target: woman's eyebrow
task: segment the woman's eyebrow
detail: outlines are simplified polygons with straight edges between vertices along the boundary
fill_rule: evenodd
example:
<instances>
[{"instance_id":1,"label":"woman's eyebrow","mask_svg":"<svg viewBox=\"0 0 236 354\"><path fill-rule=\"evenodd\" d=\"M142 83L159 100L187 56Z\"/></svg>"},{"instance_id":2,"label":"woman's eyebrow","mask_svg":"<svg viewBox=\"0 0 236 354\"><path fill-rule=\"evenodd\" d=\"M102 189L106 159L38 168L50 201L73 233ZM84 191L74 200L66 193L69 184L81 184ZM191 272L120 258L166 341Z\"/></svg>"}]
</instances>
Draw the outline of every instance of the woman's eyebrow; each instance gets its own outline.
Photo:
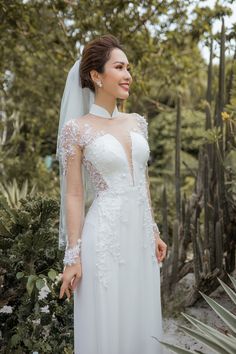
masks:
<instances>
[{"instance_id":1,"label":"woman's eyebrow","mask_svg":"<svg viewBox=\"0 0 236 354\"><path fill-rule=\"evenodd\" d=\"M126 63L121 61L115 61L117 62L113 62L113 64L118 63L120 63L124 65ZM127 66L130 66L129 62L128 64L127 62Z\"/></svg>"}]
</instances>

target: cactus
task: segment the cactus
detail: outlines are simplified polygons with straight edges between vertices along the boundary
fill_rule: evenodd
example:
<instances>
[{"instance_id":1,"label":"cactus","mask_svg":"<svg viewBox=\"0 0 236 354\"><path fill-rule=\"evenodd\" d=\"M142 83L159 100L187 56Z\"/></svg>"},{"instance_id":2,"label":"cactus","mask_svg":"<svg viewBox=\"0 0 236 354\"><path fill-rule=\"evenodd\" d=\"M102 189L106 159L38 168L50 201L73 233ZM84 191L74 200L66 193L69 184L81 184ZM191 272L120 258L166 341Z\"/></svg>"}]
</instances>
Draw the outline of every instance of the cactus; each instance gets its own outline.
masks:
<instances>
[{"instance_id":1,"label":"cactus","mask_svg":"<svg viewBox=\"0 0 236 354\"><path fill-rule=\"evenodd\" d=\"M194 225L192 234L193 250L194 269L195 278L196 286L198 286L200 282L200 274L201 270L199 253L198 250L197 241L199 236L198 231L198 215L199 209L196 204L196 206L194 214Z\"/></svg>"},{"instance_id":2,"label":"cactus","mask_svg":"<svg viewBox=\"0 0 236 354\"><path fill-rule=\"evenodd\" d=\"M162 207L163 227L163 239L166 244L168 248L169 246L168 227L167 219L168 211L167 198L166 191L166 187L164 186L162 193ZM170 278L168 273L169 267L169 262L168 253L165 261L163 264L163 268L162 275L163 273L162 289L162 293L169 295L170 291Z\"/></svg>"},{"instance_id":3,"label":"cactus","mask_svg":"<svg viewBox=\"0 0 236 354\"><path fill-rule=\"evenodd\" d=\"M175 182L176 190L175 188L176 196L176 213L177 219L181 221L181 204L180 183L180 161L181 141L180 135L181 125L181 100L179 95L177 98L177 108L176 125L176 129L175 158Z\"/></svg>"},{"instance_id":4,"label":"cactus","mask_svg":"<svg viewBox=\"0 0 236 354\"><path fill-rule=\"evenodd\" d=\"M175 285L178 279L178 259L179 249L178 245L179 225L179 221L177 220L175 220L173 224L173 236L172 255L172 264L171 283L171 287L173 288Z\"/></svg>"},{"instance_id":5,"label":"cactus","mask_svg":"<svg viewBox=\"0 0 236 354\"><path fill-rule=\"evenodd\" d=\"M222 223L219 221L217 221L216 226L216 265L218 269L223 270L223 248L222 231Z\"/></svg>"},{"instance_id":6,"label":"cactus","mask_svg":"<svg viewBox=\"0 0 236 354\"><path fill-rule=\"evenodd\" d=\"M208 68L208 74L205 107L205 118L206 138L199 150L198 161L198 169L193 194L188 198L181 198L180 156L181 152L181 97L177 95L176 106L175 176L176 210L176 219L173 226L173 239L171 253L171 257L164 262L163 275L163 280L166 295L169 281L173 290L179 279L194 269L195 285L183 300L183 305L190 306L201 296L198 289L209 294L217 287L217 275L225 280L226 274L234 270L235 264L235 231L236 227L235 214L235 198L233 192L233 171L226 166L226 144L224 144L229 133L224 135L222 111L225 115L230 131L230 146L235 148L235 136L236 126L234 122L235 114L236 80L232 73L236 74L236 62L232 66L230 92L230 100L226 101L225 86L225 31L224 22L222 18L222 24L220 40L220 61L218 77L218 94L214 101L212 93L212 76L213 38L210 39L210 56ZM188 245L192 241L193 257L192 261L186 261ZM163 223L167 229L167 223L165 215L167 214L166 201L163 195ZM229 113L223 111L226 103L228 103L226 107ZM236 51L233 59L236 60ZM232 117L231 121L226 117Z\"/></svg>"},{"instance_id":7,"label":"cactus","mask_svg":"<svg viewBox=\"0 0 236 354\"><path fill-rule=\"evenodd\" d=\"M211 34L210 41L210 55L208 68L207 83L207 88L206 99L210 106L212 99L212 73L213 55L213 38ZM211 126L206 125L206 129L210 128ZM206 120L206 124L208 121L210 120Z\"/></svg>"},{"instance_id":8,"label":"cactus","mask_svg":"<svg viewBox=\"0 0 236 354\"><path fill-rule=\"evenodd\" d=\"M204 156L204 177L203 175L204 181L204 217L205 215L204 222L204 248L207 249L209 248L209 237L210 239L209 230L209 219L210 221L209 214L209 204L210 200L209 191L209 171L208 166L209 168L209 161L208 156L206 153Z\"/></svg>"}]
</instances>

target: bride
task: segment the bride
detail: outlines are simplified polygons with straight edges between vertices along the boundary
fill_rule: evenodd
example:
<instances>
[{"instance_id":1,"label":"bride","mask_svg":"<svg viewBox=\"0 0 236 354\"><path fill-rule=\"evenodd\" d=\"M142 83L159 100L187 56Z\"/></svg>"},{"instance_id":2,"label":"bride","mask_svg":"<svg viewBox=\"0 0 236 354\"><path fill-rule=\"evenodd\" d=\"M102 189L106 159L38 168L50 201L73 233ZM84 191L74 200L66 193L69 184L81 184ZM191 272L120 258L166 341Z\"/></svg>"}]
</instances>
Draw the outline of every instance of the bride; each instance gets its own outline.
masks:
<instances>
[{"instance_id":1,"label":"bride","mask_svg":"<svg viewBox=\"0 0 236 354\"><path fill-rule=\"evenodd\" d=\"M60 215L59 248L65 250L63 275L59 298L66 296L74 299L74 354L162 354L162 348L158 340L162 339L162 317L160 283L160 264L166 257L167 246L160 237L159 229L154 219L149 187L148 162L150 151L148 140L148 123L145 117L137 113L125 113L118 110L116 99L124 100L128 98L132 79L129 62L123 48L116 37L109 35L104 35L88 43L83 50L82 57L74 65L69 72L62 100L58 134L57 157L60 163L61 202Z\"/></svg>"}]
</instances>

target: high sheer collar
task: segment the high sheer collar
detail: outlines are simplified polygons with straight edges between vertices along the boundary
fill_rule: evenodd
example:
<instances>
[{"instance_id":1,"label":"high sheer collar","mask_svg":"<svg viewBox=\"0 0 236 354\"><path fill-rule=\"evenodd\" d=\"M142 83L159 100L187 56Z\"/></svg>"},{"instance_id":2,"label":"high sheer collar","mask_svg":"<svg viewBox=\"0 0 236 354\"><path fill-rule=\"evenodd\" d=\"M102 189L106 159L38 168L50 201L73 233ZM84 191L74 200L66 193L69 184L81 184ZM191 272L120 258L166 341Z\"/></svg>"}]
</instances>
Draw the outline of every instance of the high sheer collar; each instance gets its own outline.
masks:
<instances>
[{"instance_id":1,"label":"high sheer collar","mask_svg":"<svg viewBox=\"0 0 236 354\"><path fill-rule=\"evenodd\" d=\"M101 106L94 103L93 103L90 109L89 113L93 114L100 117L109 119L113 119L117 117L119 113L117 106L115 106L115 108L111 116L110 114L105 108Z\"/></svg>"}]
</instances>

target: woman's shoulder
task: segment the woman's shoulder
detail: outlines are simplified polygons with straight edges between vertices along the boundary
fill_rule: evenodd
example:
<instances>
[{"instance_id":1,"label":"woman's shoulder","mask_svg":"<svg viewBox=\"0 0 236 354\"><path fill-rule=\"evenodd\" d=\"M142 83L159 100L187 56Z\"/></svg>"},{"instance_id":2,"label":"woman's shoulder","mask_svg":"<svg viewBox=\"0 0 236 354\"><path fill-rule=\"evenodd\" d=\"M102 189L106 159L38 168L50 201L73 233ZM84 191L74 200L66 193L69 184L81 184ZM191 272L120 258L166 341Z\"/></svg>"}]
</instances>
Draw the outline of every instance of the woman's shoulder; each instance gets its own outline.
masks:
<instances>
[{"instance_id":1,"label":"woman's shoulder","mask_svg":"<svg viewBox=\"0 0 236 354\"><path fill-rule=\"evenodd\" d=\"M75 135L79 134L81 129L86 122L88 117L88 114L85 115L77 118L75 118L69 119L64 125L62 129L62 134L70 134Z\"/></svg>"},{"instance_id":2,"label":"woman's shoulder","mask_svg":"<svg viewBox=\"0 0 236 354\"><path fill-rule=\"evenodd\" d=\"M138 126L142 132L145 137L148 138L148 122L145 116L140 114L136 112L132 112L134 113L131 113L132 118L136 120Z\"/></svg>"},{"instance_id":3,"label":"woman's shoulder","mask_svg":"<svg viewBox=\"0 0 236 354\"><path fill-rule=\"evenodd\" d=\"M82 147L81 140L82 132L81 134L83 122L85 122L84 118L85 116L82 117L70 119L66 121L61 129L60 135L59 138L60 142L60 146L62 147L75 144Z\"/></svg>"},{"instance_id":4,"label":"woman's shoulder","mask_svg":"<svg viewBox=\"0 0 236 354\"><path fill-rule=\"evenodd\" d=\"M147 120L145 116L140 114L136 112L134 112L130 114L134 117L134 118L140 122L142 122L146 124L146 125L148 124Z\"/></svg>"},{"instance_id":5,"label":"woman's shoulder","mask_svg":"<svg viewBox=\"0 0 236 354\"><path fill-rule=\"evenodd\" d=\"M128 113L124 112L119 112L121 118L122 117L126 117L137 120L137 121L146 125L148 124L147 120L145 116L135 112Z\"/></svg>"}]
</instances>

